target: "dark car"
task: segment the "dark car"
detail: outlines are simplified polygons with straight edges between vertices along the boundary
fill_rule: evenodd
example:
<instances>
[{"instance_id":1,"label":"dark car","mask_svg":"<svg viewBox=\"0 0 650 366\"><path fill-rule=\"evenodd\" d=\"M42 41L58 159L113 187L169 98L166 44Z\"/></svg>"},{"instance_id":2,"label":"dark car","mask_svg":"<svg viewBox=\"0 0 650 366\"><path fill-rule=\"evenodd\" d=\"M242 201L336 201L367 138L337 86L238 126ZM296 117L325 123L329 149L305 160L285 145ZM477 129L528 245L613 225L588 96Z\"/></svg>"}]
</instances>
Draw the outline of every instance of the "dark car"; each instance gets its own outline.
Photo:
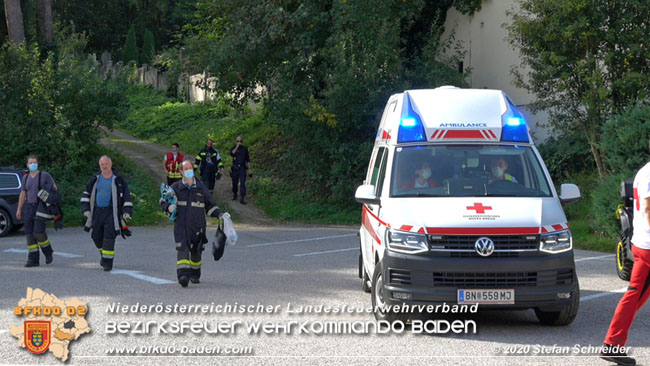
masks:
<instances>
[{"instance_id":1,"label":"dark car","mask_svg":"<svg viewBox=\"0 0 650 366\"><path fill-rule=\"evenodd\" d=\"M22 170L14 167L0 167L0 238L8 235L11 230L16 230L22 227L22 220L18 220L16 217L16 212L20 193L22 186L22 177L24 173Z\"/></svg>"}]
</instances>

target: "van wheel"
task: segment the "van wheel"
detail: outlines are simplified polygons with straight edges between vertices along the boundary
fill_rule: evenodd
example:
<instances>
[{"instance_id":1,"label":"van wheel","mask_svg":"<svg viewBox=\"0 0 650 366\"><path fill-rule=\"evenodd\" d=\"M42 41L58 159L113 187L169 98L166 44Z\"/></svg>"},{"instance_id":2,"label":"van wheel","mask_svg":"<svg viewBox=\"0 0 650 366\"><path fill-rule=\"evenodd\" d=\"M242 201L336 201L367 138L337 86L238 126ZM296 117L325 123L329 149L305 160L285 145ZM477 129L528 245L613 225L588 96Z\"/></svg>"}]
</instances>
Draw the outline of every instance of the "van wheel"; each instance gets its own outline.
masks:
<instances>
[{"instance_id":1,"label":"van wheel","mask_svg":"<svg viewBox=\"0 0 650 366\"><path fill-rule=\"evenodd\" d=\"M11 218L6 210L2 209L0 209L0 237L3 237L9 234L13 226Z\"/></svg>"},{"instance_id":2,"label":"van wheel","mask_svg":"<svg viewBox=\"0 0 650 366\"><path fill-rule=\"evenodd\" d=\"M576 277L574 288L571 294L572 299L570 304L560 311L551 311L549 312L540 310L539 308L535 308L535 313L538 319L542 324L556 326L566 326L573 322L573 321L577 315L579 309L580 297L579 285Z\"/></svg>"},{"instance_id":3,"label":"van wheel","mask_svg":"<svg viewBox=\"0 0 650 366\"><path fill-rule=\"evenodd\" d=\"M382 272L382 264L380 262L376 264L371 285L371 291L372 305L375 318L380 321L384 320L392 323L396 321L401 321L405 323L408 322L409 314L403 313L398 313L390 311L386 311L384 308L386 305L384 298Z\"/></svg>"},{"instance_id":4,"label":"van wheel","mask_svg":"<svg viewBox=\"0 0 650 366\"><path fill-rule=\"evenodd\" d=\"M619 241L617 245L616 256L616 265L617 274L619 278L625 281L629 281L630 279L634 263L630 258L632 253L630 253L629 239L622 234L619 237Z\"/></svg>"},{"instance_id":5,"label":"van wheel","mask_svg":"<svg viewBox=\"0 0 650 366\"><path fill-rule=\"evenodd\" d=\"M371 288L370 279L366 272L364 267L362 266L363 277L362 280L363 281L362 286L362 290L366 293L371 293Z\"/></svg>"}]
</instances>

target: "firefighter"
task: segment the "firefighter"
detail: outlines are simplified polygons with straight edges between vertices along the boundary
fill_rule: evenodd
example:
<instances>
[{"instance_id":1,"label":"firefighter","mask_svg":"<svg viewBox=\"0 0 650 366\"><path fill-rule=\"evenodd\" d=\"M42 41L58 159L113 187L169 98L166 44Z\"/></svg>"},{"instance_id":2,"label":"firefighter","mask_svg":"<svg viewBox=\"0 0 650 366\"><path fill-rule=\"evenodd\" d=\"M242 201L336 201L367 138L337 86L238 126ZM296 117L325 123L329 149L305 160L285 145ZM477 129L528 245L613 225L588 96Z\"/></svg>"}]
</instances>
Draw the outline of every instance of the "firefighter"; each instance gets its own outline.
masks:
<instances>
[{"instance_id":1,"label":"firefighter","mask_svg":"<svg viewBox=\"0 0 650 366\"><path fill-rule=\"evenodd\" d=\"M251 166L249 152L247 147L242 145L243 141L243 137L238 136L236 140L236 145L230 150L230 154L233 158L233 166L231 172L232 182L233 200L237 200L238 186L240 184L240 197L241 195L240 204L246 204L245 198L246 192L246 169L248 169L249 176L252 177L253 172Z\"/></svg>"},{"instance_id":2,"label":"firefighter","mask_svg":"<svg viewBox=\"0 0 650 366\"><path fill-rule=\"evenodd\" d=\"M87 218L84 229L87 233L92 229L91 237L100 254L100 264L105 271L110 271L113 266L115 240L118 234L130 236L130 232L125 224L131 218L133 205L127 183L112 166L111 158L105 155L99 159L100 172L89 180L81 199L82 212Z\"/></svg>"},{"instance_id":3,"label":"firefighter","mask_svg":"<svg viewBox=\"0 0 650 366\"><path fill-rule=\"evenodd\" d=\"M197 154L194 165L194 169L198 169L203 183L209 190L211 194L214 188L215 180L219 180L224 172L224 167L219 152L213 148L213 141L210 137L206 143L205 147Z\"/></svg>"},{"instance_id":4,"label":"firefighter","mask_svg":"<svg viewBox=\"0 0 650 366\"><path fill-rule=\"evenodd\" d=\"M179 181L182 177L180 170L180 164L184 159L184 155L179 152L179 143L172 143L172 151L167 153L164 158L163 166L166 172L167 178L167 185L171 186L174 182Z\"/></svg>"},{"instance_id":5,"label":"firefighter","mask_svg":"<svg viewBox=\"0 0 650 366\"><path fill-rule=\"evenodd\" d=\"M216 205L212 196L205 185L195 178L191 161L185 160L181 166L183 177L181 181L174 183L171 187L176 195L177 205L171 204L164 200L160 199L161 209L172 214L176 209L176 215L174 227L174 238L176 243L177 257L177 275L178 281L182 287L187 287L190 281L196 284L200 283L201 267L201 255L207 242L206 231L206 214L219 219L223 213Z\"/></svg>"},{"instance_id":6,"label":"firefighter","mask_svg":"<svg viewBox=\"0 0 650 366\"><path fill-rule=\"evenodd\" d=\"M39 195L45 186L56 188L56 184L50 174L38 170L38 158L34 155L30 155L27 160L27 167L30 171L22 179L22 188L20 193L16 215L17 220L23 220L26 237L28 252L28 259L24 267L32 267L39 266L40 262L40 257L39 246L45 257L46 264L50 264L53 260L53 250L49 240L45 231L45 221L37 219L37 212L40 198Z\"/></svg>"}]
</instances>

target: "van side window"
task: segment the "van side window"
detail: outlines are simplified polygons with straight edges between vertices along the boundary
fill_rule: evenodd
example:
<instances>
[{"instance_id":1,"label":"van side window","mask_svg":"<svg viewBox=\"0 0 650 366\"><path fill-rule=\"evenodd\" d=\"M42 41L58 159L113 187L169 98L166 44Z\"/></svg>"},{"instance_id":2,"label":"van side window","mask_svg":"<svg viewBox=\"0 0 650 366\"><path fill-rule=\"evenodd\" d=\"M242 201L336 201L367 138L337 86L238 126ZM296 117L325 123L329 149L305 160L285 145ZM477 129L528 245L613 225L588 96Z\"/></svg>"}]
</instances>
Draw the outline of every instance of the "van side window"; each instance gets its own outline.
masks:
<instances>
[{"instance_id":1,"label":"van side window","mask_svg":"<svg viewBox=\"0 0 650 366\"><path fill-rule=\"evenodd\" d=\"M383 157L385 158L383 159L379 170L379 174L376 187L376 196L380 198L382 191L384 183L384 178L386 173L387 157ZM385 147L383 151L386 151Z\"/></svg>"},{"instance_id":2,"label":"van side window","mask_svg":"<svg viewBox=\"0 0 650 366\"><path fill-rule=\"evenodd\" d=\"M377 152L377 154L374 163L370 184L376 186L377 184L377 180L382 162L387 149L384 147L380 147Z\"/></svg>"},{"instance_id":3,"label":"van side window","mask_svg":"<svg viewBox=\"0 0 650 366\"><path fill-rule=\"evenodd\" d=\"M18 176L15 174L0 174L0 189L15 189L20 188L20 182Z\"/></svg>"}]
</instances>

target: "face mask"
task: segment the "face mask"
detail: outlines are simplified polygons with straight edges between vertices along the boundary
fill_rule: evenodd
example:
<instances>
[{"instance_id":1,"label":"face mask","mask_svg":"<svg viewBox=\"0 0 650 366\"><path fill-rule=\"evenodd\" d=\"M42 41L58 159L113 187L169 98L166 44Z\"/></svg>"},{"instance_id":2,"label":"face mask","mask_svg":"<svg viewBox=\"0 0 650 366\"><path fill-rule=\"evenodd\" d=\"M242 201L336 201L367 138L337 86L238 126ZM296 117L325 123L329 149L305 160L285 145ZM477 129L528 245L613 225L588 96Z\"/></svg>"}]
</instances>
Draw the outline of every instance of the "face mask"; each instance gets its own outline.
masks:
<instances>
[{"instance_id":1,"label":"face mask","mask_svg":"<svg viewBox=\"0 0 650 366\"><path fill-rule=\"evenodd\" d=\"M194 171L192 170L188 170L184 171L184 177L187 179L192 179L194 176Z\"/></svg>"},{"instance_id":2,"label":"face mask","mask_svg":"<svg viewBox=\"0 0 650 366\"><path fill-rule=\"evenodd\" d=\"M32 172L36 171L37 169L38 171L38 164L36 163L32 163L28 165L29 170Z\"/></svg>"},{"instance_id":3,"label":"face mask","mask_svg":"<svg viewBox=\"0 0 650 366\"><path fill-rule=\"evenodd\" d=\"M501 177L503 175L504 171L501 167L493 167L492 170L492 175L495 177Z\"/></svg>"},{"instance_id":4,"label":"face mask","mask_svg":"<svg viewBox=\"0 0 650 366\"><path fill-rule=\"evenodd\" d=\"M430 169L424 169L426 170L422 170L422 175L425 180L430 178L432 173Z\"/></svg>"}]
</instances>

